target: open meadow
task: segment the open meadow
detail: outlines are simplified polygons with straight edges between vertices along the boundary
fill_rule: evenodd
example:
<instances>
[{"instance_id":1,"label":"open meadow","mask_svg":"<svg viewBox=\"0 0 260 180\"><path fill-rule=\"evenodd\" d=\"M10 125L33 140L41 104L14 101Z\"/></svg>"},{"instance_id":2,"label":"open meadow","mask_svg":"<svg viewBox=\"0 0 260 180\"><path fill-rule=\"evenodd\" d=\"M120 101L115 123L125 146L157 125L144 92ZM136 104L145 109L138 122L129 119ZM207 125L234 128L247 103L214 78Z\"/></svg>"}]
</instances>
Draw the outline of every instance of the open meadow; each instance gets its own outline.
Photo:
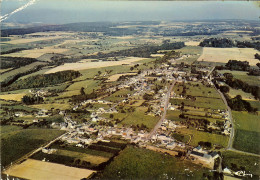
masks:
<instances>
[{"instance_id":1,"label":"open meadow","mask_svg":"<svg viewBox=\"0 0 260 180\"><path fill-rule=\"evenodd\" d=\"M217 48L205 47L204 46L202 55L199 57L198 61L202 61L215 62L227 63L229 60L233 60L248 61L250 65L255 65L260 61L256 59L255 58L254 56L258 51L252 48Z\"/></svg>"}]
</instances>

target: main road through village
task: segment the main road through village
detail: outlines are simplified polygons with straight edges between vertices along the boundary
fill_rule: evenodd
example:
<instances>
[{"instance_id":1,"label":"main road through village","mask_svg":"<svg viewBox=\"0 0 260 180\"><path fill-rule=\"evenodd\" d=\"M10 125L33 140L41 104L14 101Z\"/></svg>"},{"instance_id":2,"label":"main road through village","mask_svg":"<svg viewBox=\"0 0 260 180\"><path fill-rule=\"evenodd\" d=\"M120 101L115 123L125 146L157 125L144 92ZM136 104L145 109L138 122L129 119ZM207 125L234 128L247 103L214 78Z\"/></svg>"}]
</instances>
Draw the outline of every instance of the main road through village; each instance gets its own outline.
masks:
<instances>
[{"instance_id":1,"label":"main road through village","mask_svg":"<svg viewBox=\"0 0 260 180\"><path fill-rule=\"evenodd\" d=\"M161 118L149 134L148 133L147 139L150 139L152 136L152 134L153 136L159 127L160 127L166 116L167 111L170 97L172 90L176 82L175 80L170 86L168 91L165 97L165 101L164 110L163 114Z\"/></svg>"}]
</instances>

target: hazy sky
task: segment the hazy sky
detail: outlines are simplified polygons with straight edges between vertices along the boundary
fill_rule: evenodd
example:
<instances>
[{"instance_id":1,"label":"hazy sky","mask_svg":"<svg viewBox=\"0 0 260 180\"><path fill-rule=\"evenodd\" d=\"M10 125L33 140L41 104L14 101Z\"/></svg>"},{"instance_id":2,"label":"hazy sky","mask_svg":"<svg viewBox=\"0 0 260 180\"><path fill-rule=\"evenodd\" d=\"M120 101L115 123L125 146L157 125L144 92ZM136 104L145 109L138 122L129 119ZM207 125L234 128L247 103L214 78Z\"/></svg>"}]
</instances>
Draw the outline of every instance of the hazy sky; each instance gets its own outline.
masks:
<instances>
[{"instance_id":1,"label":"hazy sky","mask_svg":"<svg viewBox=\"0 0 260 180\"><path fill-rule=\"evenodd\" d=\"M192 20L215 19L250 19L254 20L259 19L260 14L259 7L254 2L242 1L172 1L121 1L79 0L2 0L1 13L3 23L5 22L33 23L37 22L46 23L57 23L59 24L75 22L102 21L129 21L152 20ZM27 2L31 2L30 4L26 6Z\"/></svg>"}]
</instances>

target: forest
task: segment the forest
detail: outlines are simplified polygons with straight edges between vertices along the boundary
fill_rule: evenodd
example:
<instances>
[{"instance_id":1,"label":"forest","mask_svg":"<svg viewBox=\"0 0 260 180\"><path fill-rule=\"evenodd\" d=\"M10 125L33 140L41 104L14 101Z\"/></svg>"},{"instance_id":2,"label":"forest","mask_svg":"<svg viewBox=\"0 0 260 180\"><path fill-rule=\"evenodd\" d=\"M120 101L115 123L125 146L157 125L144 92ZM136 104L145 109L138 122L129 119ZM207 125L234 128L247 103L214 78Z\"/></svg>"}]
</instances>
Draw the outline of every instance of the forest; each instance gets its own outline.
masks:
<instances>
[{"instance_id":1,"label":"forest","mask_svg":"<svg viewBox=\"0 0 260 180\"><path fill-rule=\"evenodd\" d=\"M251 42L247 41L235 41L225 38L210 38L208 39L204 39L199 45L199 46L204 47L211 47L228 48L234 47L243 48L253 48L259 50L260 50L260 42L258 41Z\"/></svg>"},{"instance_id":2,"label":"forest","mask_svg":"<svg viewBox=\"0 0 260 180\"><path fill-rule=\"evenodd\" d=\"M8 91L20 89L34 88L45 87L52 85L63 83L67 81L70 81L80 76L81 75L80 72L71 70L66 70L68 71L63 71L49 74L45 74L28 77L28 78L21 80L15 82L9 86L2 88L2 91Z\"/></svg>"},{"instance_id":3,"label":"forest","mask_svg":"<svg viewBox=\"0 0 260 180\"><path fill-rule=\"evenodd\" d=\"M37 61L36 59L32 58L16 57L1 57L1 65L0 69L17 68L30 64Z\"/></svg>"}]
</instances>

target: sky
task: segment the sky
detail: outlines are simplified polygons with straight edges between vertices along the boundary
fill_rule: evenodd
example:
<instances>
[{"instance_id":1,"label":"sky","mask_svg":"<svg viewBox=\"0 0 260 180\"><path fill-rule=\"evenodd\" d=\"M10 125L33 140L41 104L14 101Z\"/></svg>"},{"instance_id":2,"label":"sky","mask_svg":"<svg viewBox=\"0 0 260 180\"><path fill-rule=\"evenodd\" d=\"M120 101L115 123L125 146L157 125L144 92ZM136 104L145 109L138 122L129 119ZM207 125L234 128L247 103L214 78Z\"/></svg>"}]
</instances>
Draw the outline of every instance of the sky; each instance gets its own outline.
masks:
<instances>
[{"instance_id":1,"label":"sky","mask_svg":"<svg viewBox=\"0 0 260 180\"><path fill-rule=\"evenodd\" d=\"M151 21L193 20L229 19L244 19L255 20L259 19L260 13L260 9L256 2L248 1L112 1L90 0L3 0L1 4L1 22L24 23L34 23L57 24L61 24L77 22L114 21Z\"/></svg>"}]
</instances>

